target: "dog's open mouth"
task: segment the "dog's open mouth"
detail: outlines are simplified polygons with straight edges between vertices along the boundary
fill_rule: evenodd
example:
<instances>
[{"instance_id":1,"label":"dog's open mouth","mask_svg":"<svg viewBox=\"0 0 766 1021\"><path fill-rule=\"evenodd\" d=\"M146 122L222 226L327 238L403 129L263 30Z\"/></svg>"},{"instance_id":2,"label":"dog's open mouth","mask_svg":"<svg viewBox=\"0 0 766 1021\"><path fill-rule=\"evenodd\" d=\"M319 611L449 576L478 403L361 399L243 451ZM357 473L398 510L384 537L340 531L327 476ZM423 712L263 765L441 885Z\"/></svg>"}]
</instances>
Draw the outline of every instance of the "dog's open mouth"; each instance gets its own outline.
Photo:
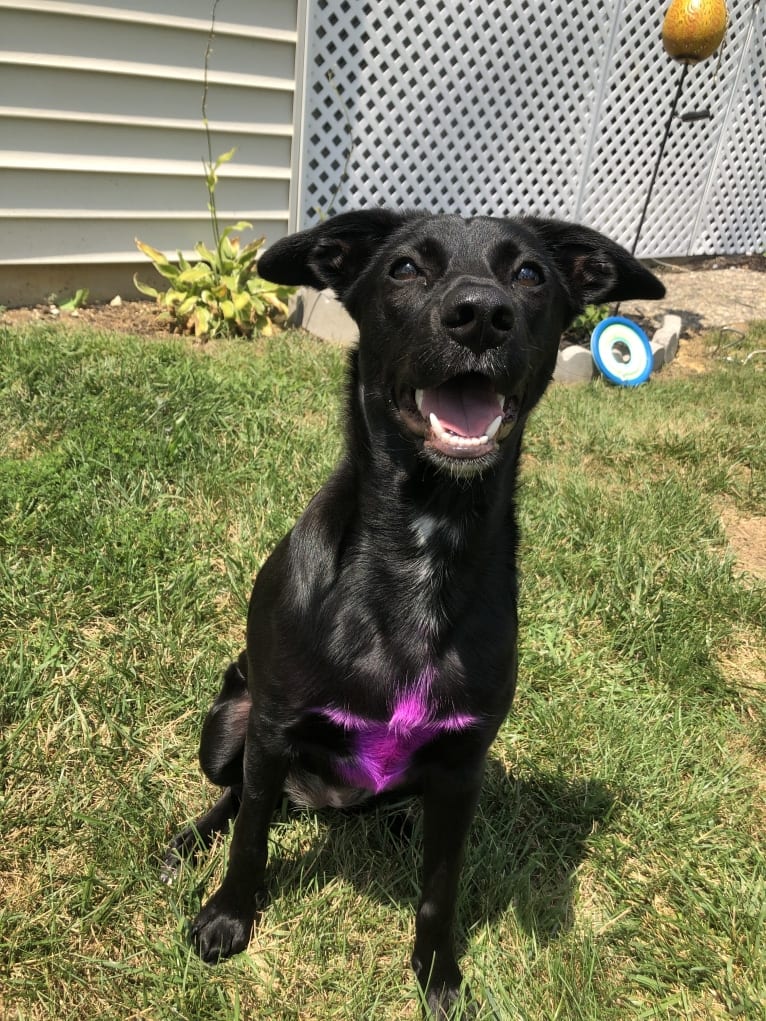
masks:
<instances>
[{"instance_id":1,"label":"dog's open mouth","mask_svg":"<svg viewBox=\"0 0 766 1021\"><path fill-rule=\"evenodd\" d=\"M493 452L511 430L518 414L518 399L499 392L489 378L481 374L472 373L456 376L434 387L405 390L398 398L399 411L406 426L413 434L423 437L424 444L451 458L479 458Z\"/></svg>"}]
</instances>

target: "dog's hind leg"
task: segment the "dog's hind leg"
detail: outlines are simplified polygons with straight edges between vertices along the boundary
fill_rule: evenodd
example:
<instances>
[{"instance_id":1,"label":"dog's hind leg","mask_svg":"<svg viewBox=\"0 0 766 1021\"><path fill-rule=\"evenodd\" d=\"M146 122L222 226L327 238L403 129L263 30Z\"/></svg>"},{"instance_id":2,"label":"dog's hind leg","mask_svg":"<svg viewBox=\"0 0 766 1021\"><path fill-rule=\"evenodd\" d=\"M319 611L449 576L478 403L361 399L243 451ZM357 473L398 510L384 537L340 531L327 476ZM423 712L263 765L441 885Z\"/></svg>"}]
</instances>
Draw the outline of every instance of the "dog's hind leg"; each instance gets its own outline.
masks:
<instances>
[{"instance_id":1,"label":"dog's hind leg","mask_svg":"<svg viewBox=\"0 0 766 1021\"><path fill-rule=\"evenodd\" d=\"M236 816L240 806L243 774L243 751L251 702L247 687L246 660L244 652L237 662L232 662L225 672L222 687L204 722L199 754L200 763L204 773L211 781L227 789L210 809L173 837L162 859L161 880L171 884L176 874L179 861L209 847L217 834L223 831L230 820Z\"/></svg>"},{"instance_id":2,"label":"dog's hind leg","mask_svg":"<svg viewBox=\"0 0 766 1021\"><path fill-rule=\"evenodd\" d=\"M251 705L247 684L247 661L244 651L236 662L232 662L225 671L221 690L207 715L203 725L199 753L200 766L208 779L222 787L241 785L243 776L243 757L246 734Z\"/></svg>"}]
</instances>

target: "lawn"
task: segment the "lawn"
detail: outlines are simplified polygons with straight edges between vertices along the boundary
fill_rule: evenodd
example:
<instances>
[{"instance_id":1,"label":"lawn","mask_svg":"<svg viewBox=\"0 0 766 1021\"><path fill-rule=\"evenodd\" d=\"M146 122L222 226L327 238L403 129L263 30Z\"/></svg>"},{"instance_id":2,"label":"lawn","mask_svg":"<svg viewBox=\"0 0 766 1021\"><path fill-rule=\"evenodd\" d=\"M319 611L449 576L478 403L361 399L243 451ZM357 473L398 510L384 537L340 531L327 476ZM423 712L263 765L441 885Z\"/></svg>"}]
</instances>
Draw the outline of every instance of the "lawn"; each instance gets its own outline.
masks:
<instances>
[{"instance_id":1,"label":"lawn","mask_svg":"<svg viewBox=\"0 0 766 1021\"><path fill-rule=\"evenodd\" d=\"M283 811L271 832L270 903L248 952L217 968L205 967L187 947L184 925L223 874L226 840L168 889L158 882L158 856L173 829L199 812L212 796L195 763L199 729L225 663L240 648L251 579L267 553L325 478L338 452L342 354L296 333L265 342L194 345L40 326L0 331L0 760L3 822L0 849L0 1013L3 1019L286 1019L417 1019L420 1012L409 967L419 852L419 819L410 842L393 835L385 811L351 816ZM766 323L695 378L665 373L635 391L593 385L551 389L529 425L520 501L524 537L520 689L493 750L467 856L459 910L462 961L483 1019L576 1020L766 1018L766 715L766 580L738 565L721 522L762 520L766 503L766 374L761 356L742 364L746 351L766 347Z\"/></svg>"}]
</instances>

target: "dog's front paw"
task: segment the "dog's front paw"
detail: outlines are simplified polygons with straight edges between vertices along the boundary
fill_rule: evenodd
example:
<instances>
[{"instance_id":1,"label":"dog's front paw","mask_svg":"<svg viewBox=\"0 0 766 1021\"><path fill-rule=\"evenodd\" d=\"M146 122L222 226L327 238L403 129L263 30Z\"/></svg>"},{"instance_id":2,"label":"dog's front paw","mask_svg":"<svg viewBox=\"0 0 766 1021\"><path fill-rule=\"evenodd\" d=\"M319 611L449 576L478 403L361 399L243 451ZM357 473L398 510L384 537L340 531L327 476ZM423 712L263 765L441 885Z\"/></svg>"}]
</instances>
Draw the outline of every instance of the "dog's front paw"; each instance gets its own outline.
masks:
<instances>
[{"instance_id":1,"label":"dog's front paw","mask_svg":"<svg viewBox=\"0 0 766 1021\"><path fill-rule=\"evenodd\" d=\"M426 995L427 1017L428 1021L473 1021L477 1016L477 1007L472 1001L466 987L443 986L438 988L432 986Z\"/></svg>"},{"instance_id":2,"label":"dog's front paw","mask_svg":"<svg viewBox=\"0 0 766 1021\"><path fill-rule=\"evenodd\" d=\"M249 910L240 902L231 901L222 888L206 903L191 926L190 933L192 945L202 960L207 963L216 963L244 950L249 942L254 922L255 909Z\"/></svg>"},{"instance_id":3,"label":"dog's front paw","mask_svg":"<svg viewBox=\"0 0 766 1021\"><path fill-rule=\"evenodd\" d=\"M424 1015L427 1021L470 1021L476 1017L476 1005L473 1001L467 987L463 983L458 964L453 960L437 963L429 970L422 967L417 957L413 956L412 965L424 997Z\"/></svg>"}]
</instances>

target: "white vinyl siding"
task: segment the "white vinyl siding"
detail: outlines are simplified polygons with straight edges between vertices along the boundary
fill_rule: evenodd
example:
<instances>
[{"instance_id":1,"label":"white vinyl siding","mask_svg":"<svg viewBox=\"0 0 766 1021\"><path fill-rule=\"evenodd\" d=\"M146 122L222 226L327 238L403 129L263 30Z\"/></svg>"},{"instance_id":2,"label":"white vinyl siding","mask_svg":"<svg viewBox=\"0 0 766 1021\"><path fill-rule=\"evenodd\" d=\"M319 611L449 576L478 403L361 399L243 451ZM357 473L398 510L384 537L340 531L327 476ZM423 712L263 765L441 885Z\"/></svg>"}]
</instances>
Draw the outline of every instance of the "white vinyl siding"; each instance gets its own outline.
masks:
<instances>
[{"instance_id":1,"label":"white vinyl siding","mask_svg":"<svg viewBox=\"0 0 766 1021\"><path fill-rule=\"evenodd\" d=\"M208 151L201 114L204 63L212 5L208 0L72 3L47 0L0 0L0 227L3 239L0 266L138 262L134 237L166 251L190 251L198 240L211 240L203 166ZM222 224L244 219L253 223L253 234L279 238L289 227L297 46L298 0L220 0L209 65L207 110L214 157L236 146L235 158L221 169L216 199Z\"/></svg>"}]
</instances>

